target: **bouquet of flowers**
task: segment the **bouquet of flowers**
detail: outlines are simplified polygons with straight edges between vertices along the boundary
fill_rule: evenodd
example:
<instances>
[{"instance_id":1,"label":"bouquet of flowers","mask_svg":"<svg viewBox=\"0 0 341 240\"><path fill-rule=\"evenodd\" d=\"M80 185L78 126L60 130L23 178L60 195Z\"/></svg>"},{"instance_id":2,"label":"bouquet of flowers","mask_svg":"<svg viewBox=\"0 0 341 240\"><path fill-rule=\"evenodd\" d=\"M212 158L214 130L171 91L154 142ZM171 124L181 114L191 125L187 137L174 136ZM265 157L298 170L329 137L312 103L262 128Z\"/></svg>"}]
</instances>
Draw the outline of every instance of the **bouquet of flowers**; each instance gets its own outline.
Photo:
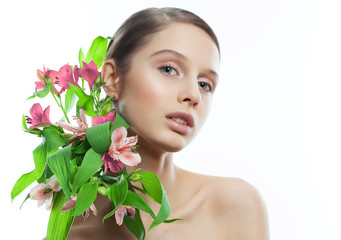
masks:
<instances>
[{"instance_id":1,"label":"bouquet of flowers","mask_svg":"<svg viewBox=\"0 0 341 240\"><path fill-rule=\"evenodd\" d=\"M12 200L34 182L38 183L27 195L24 202L29 199L38 200L38 207L45 203L46 209L51 210L47 232L47 239L66 239L75 216L82 215L86 219L92 211L97 216L97 210L94 204L98 193L108 197L112 203L113 210L104 217L103 221L114 215L118 225L125 224L130 231L139 239L144 239L146 234L140 215L140 210L147 212L154 220L148 230L164 222L172 222L180 219L167 220L171 213L170 205L165 192L157 176L151 172L142 172L140 168L128 173L125 166L135 166L141 162L141 158L136 150L137 146L138 136L127 137L127 130L129 126L124 120L113 108L112 99L107 96L104 100L100 99L101 88L104 83L101 79L99 70L105 59L108 42L110 38L96 37L86 55L79 49L79 67L66 64L57 71L48 69L36 70L39 81L35 82L36 90L28 99L43 98L51 95L63 113L63 119L54 124L49 120L50 106L43 109L40 103L35 103L30 110L30 116L23 115L22 124L24 131L42 138L42 143L33 150L34 170L21 176L14 185L11 194ZM149 195L152 200L160 204L160 208L156 216L141 194ZM72 123L69 117L69 111L76 109L76 114ZM88 122L91 117L92 121L91 127Z\"/></svg>"}]
</instances>

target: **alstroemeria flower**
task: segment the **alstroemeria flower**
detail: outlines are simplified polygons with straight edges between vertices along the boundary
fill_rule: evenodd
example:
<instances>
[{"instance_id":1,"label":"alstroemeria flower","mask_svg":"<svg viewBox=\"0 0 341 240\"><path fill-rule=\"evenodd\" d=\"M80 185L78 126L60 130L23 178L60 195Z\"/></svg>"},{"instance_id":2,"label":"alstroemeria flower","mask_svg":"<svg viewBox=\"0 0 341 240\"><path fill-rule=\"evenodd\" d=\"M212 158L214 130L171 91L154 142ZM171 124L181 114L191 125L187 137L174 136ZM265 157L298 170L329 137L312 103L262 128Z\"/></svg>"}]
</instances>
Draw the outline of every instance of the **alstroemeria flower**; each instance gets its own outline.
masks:
<instances>
[{"instance_id":1,"label":"alstroemeria flower","mask_svg":"<svg viewBox=\"0 0 341 240\"><path fill-rule=\"evenodd\" d=\"M126 214L131 217L134 218L135 212L135 208L134 208L130 206L121 205L115 212L115 216L116 222L120 227L123 223L124 216L126 215Z\"/></svg>"},{"instance_id":2,"label":"alstroemeria flower","mask_svg":"<svg viewBox=\"0 0 341 240\"><path fill-rule=\"evenodd\" d=\"M30 195L31 199L39 201L38 202L38 207L40 207L44 202L46 205L46 209L49 210L52 208L53 192L57 192L61 190L61 187L58 182L56 177L52 176L46 183L41 183L36 186L30 191Z\"/></svg>"},{"instance_id":3,"label":"alstroemeria flower","mask_svg":"<svg viewBox=\"0 0 341 240\"><path fill-rule=\"evenodd\" d=\"M134 152L133 149L135 146L138 140L138 136L131 137L127 137L127 131L124 127L120 127L116 129L112 132L111 139L111 145L110 145L108 153L113 160L114 161L120 161L126 165L131 166L135 166L141 162L141 158L139 154Z\"/></svg>"},{"instance_id":4,"label":"alstroemeria flower","mask_svg":"<svg viewBox=\"0 0 341 240\"><path fill-rule=\"evenodd\" d=\"M49 70L46 70L44 65L43 70L44 71L42 71L38 69L37 70L37 76L39 79L39 81L35 82L36 87L36 91L41 90L39 89L44 89L46 85L45 81L42 79L45 78L49 75ZM42 74L43 78L41 76Z\"/></svg>"},{"instance_id":5,"label":"alstroemeria flower","mask_svg":"<svg viewBox=\"0 0 341 240\"><path fill-rule=\"evenodd\" d=\"M105 116L97 116L93 118L92 122L92 126L98 125L106 122L111 121L113 125L115 121L115 110L114 110L110 112Z\"/></svg>"},{"instance_id":6,"label":"alstroemeria flower","mask_svg":"<svg viewBox=\"0 0 341 240\"><path fill-rule=\"evenodd\" d=\"M51 70L49 76L52 81L56 84L61 87L61 91L60 89L59 93L60 94L66 90L66 89L70 89L69 83L70 83L78 87L80 87L78 84L78 75L74 80L72 69L67 63L66 65L62 66L58 72L56 71ZM74 67L77 68L77 66Z\"/></svg>"},{"instance_id":7,"label":"alstroemeria flower","mask_svg":"<svg viewBox=\"0 0 341 240\"><path fill-rule=\"evenodd\" d=\"M63 128L76 134L71 137L74 138L80 136L85 136L86 132L86 131L88 128L87 124L86 115L83 109L80 109L80 118L78 118L76 119L78 126L72 126L71 124L64 122L59 121L55 124Z\"/></svg>"},{"instance_id":8,"label":"alstroemeria flower","mask_svg":"<svg viewBox=\"0 0 341 240\"><path fill-rule=\"evenodd\" d=\"M78 195L73 195L75 196L71 196L71 199L63 205L61 211L66 212L64 211L68 211L74 208L76 204L77 196ZM88 209L83 213L83 217L84 221L89 217L90 213L91 210L96 217L98 214L98 212L94 204L92 204L89 209Z\"/></svg>"},{"instance_id":9,"label":"alstroemeria flower","mask_svg":"<svg viewBox=\"0 0 341 240\"><path fill-rule=\"evenodd\" d=\"M45 127L43 126L36 126L42 124L50 125L54 125L49 121L50 106L49 106L43 111L42 107L41 107L40 103L37 103L33 105L30 110L30 114L32 118L26 116L26 120L28 124L31 124L31 127L28 128L31 129L37 127Z\"/></svg>"},{"instance_id":10,"label":"alstroemeria flower","mask_svg":"<svg viewBox=\"0 0 341 240\"><path fill-rule=\"evenodd\" d=\"M79 69L78 71L80 76L85 80L88 82L90 90L91 90L94 84L96 79L100 73L101 72L98 72L97 66L95 62L93 61L89 62L89 64L88 64L83 61L82 60L83 69Z\"/></svg>"},{"instance_id":11,"label":"alstroemeria flower","mask_svg":"<svg viewBox=\"0 0 341 240\"><path fill-rule=\"evenodd\" d=\"M108 169L112 172L115 173L117 173L121 171L124 167L124 163L123 163L119 160L115 160L108 154L110 153L104 153L102 157L103 163L104 172L106 173Z\"/></svg>"},{"instance_id":12,"label":"alstroemeria flower","mask_svg":"<svg viewBox=\"0 0 341 240\"><path fill-rule=\"evenodd\" d=\"M50 73L53 72L57 72L55 71L47 69L46 71L45 66L44 66L42 71L38 69L37 70L37 76L39 79L39 81L35 82L36 87L36 91L41 90L39 89L44 89L46 86L46 84L43 78L50 78L52 83L53 90L55 94L58 94L58 90L55 88L54 83L55 85L54 79L55 81L54 77L52 80L50 77Z\"/></svg>"}]
</instances>

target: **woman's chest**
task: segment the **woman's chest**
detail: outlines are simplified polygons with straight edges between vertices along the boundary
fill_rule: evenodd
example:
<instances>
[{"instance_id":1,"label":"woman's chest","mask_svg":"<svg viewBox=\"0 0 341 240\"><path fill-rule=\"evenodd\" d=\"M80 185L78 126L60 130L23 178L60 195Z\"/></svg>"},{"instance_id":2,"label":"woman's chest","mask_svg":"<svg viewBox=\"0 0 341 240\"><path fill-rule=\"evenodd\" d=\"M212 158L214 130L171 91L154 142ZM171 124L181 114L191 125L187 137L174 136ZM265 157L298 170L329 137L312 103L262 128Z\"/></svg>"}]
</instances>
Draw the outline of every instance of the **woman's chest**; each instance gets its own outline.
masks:
<instances>
[{"instance_id":1,"label":"woman's chest","mask_svg":"<svg viewBox=\"0 0 341 240\"><path fill-rule=\"evenodd\" d=\"M209 205L207 201L199 201L197 205L195 199L188 204L187 204L182 207L175 210L169 218L181 218L182 220L171 223L165 223L161 224L150 231L146 235L146 240L185 240L194 239L198 240L202 239L204 240L208 239L213 240L221 240L226 239L226 229L223 227L224 223L218 221L218 220L214 215L212 210L212 206ZM148 224L145 225L149 226Z\"/></svg>"}]
</instances>

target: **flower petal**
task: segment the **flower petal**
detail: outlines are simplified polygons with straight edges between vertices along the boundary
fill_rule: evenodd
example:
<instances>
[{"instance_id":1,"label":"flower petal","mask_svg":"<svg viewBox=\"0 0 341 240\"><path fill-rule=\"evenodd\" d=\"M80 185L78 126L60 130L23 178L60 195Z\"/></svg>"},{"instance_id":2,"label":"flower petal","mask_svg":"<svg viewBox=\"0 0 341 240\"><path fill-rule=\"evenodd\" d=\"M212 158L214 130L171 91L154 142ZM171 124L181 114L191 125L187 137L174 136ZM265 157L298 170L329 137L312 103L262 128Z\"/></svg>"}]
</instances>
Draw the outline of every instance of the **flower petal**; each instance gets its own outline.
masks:
<instances>
[{"instance_id":1,"label":"flower petal","mask_svg":"<svg viewBox=\"0 0 341 240\"><path fill-rule=\"evenodd\" d=\"M40 104L41 103L37 103L33 105L30 110L30 113L33 119L41 119L43 114L43 110Z\"/></svg>"},{"instance_id":2,"label":"flower petal","mask_svg":"<svg viewBox=\"0 0 341 240\"><path fill-rule=\"evenodd\" d=\"M87 120L85 112L83 108L81 108L79 112L80 114L80 119L82 123L86 126L87 126Z\"/></svg>"},{"instance_id":3,"label":"flower petal","mask_svg":"<svg viewBox=\"0 0 341 240\"><path fill-rule=\"evenodd\" d=\"M95 62L93 61L92 61L88 64L83 61L82 63L83 67L83 69L79 69L79 75L87 81L89 85L89 88L92 89L94 84L95 84L96 79L100 73L99 73Z\"/></svg>"},{"instance_id":4,"label":"flower petal","mask_svg":"<svg viewBox=\"0 0 341 240\"><path fill-rule=\"evenodd\" d=\"M99 215L98 214L98 212L94 204L92 204L89 209L92 211L95 216Z\"/></svg>"},{"instance_id":5,"label":"flower petal","mask_svg":"<svg viewBox=\"0 0 341 240\"><path fill-rule=\"evenodd\" d=\"M123 151L125 152L121 152L121 154L120 161L121 161L126 165L131 166L135 166L141 162L141 158L139 154L135 153L134 153L131 151Z\"/></svg>"},{"instance_id":6,"label":"flower petal","mask_svg":"<svg viewBox=\"0 0 341 240\"><path fill-rule=\"evenodd\" d=\"M64 211L68 211L74 208L76 204L76 201L71 199L72 200L70 200L64 204L62 208L61 207L61 211L66 212Z\"/></svg>"},{"instance_id":7,"label":"flower petal","mask_svg":"<svg viewBox=\"0 0 341 240\"><path fill-rule=\"evenodd\" d=\"M104 155L103 153L102 159L104 162L103 166L105 170L109 168L111 172L112 172L116 173L121 171L124 167L124 164L120 161L115 160L108 154L110 153L105 153Z\"/></svg>"},{"instance_id":8,"label":"flower petal","mask_svg":"<svg viewBox=\"0 0 341 240\"><path fill-rule=\"evenodd\" d=\"M39 184L33 188L30 192L30 197L33 199L37 199L38 201L39 197L40 199L43 193L44 195L44 191L47 185L44 183L40 183L42 184Z\"/></svg>"},{"instance_id":9,"label":"flower petal","mask_svg":"<svg viewBox=\"0 0 341 240\"><path fill-rule=\"evenodd\" d=\"M120 227L123 223L123 219L126 212L126 210L124 206L122 205L116 210L115 215L116 222Z\"/></svg>"},{"instance_id":10,"label":"flower petal","mask_svg":"<svg viewBox=\"0 0 341 240\"><path fill-rule=\"evenodd\" d=\"M98 125L106 122L111 121L113 125L115 121L115 110L110 112L105 116L97 116L93 118L92 122L92 126Z\"/></svg>"},{"instance_id":11,"label":"flower petal","mask_svg":"<svg viewBox=\"0 0 341 240\"><path fill-rule=\"evenodd\" d=\"M61 190L61 187L55 175L53 175L46 183L49 187L50 188L55 192L57 192Z\"/></svg>"},{"instance_id":12,"label":"flower petal","mask_svg":"<svg viewBox=\"0 0 341 240\"><path fill-rule=\"evenodd\" d=\"M120 145L120 144L125 137L126 139L127 133L127 132L126 128L122 127L118 127L120 128L116 128L113 132L111 138L111 145L116 145L118 149Z\"/></svg>"},{"instance_id":13,"label":"flower petal","mask_svg":"<svg viewBox=\"0 0 341 240\"><path fill-rule=\"evenodd\" d=\"M47 193L45 205L47 206L45 206L46 210L51 210L53 203L52 204L53 196L53 192L49 192L51 193Z\"/></svg>"}]
</instances>

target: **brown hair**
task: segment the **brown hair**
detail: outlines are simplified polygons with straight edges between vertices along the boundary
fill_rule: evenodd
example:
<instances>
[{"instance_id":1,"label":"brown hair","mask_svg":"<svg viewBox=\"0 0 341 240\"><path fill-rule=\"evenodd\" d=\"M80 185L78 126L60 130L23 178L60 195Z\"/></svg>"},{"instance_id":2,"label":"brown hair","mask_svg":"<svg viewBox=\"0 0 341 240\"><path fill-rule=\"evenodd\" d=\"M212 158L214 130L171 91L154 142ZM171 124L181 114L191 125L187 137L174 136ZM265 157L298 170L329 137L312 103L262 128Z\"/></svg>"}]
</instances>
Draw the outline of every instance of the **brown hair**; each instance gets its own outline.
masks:
<instances>
[{"instance_id":1,"label":"brown hair","mask_svg":"<svg viewBox=\"0 0 341 240\"><path fill-rule=\"evenodd\" d=\"M192 24L204 30L212 39L220 52L219 45L216 35L208 24L202 19L200 17L189 11L177 8L148 8L135 13L129 17L120 27L114 35L113 38L109 44L106 59L110 59L114 60L118 72L124 76L129 70L131 57L137 50L143 46L150 40L150 36L162 30L173 22L180 22Z\"/></svg>"}]
</instances>

